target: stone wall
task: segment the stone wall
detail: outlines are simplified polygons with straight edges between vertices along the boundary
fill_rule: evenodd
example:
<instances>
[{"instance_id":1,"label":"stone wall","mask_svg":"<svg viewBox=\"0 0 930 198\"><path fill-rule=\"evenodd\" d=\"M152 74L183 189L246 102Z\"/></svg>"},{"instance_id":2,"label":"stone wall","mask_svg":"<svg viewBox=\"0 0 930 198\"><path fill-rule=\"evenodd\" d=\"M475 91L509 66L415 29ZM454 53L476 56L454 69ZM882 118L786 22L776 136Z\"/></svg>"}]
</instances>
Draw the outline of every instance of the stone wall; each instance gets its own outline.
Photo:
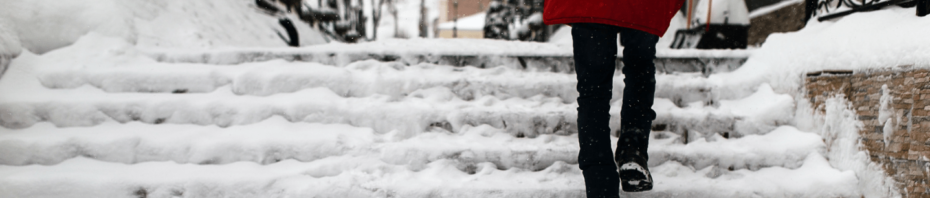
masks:
<instances>
[{"instance_id":1,"label":"stone wall","mask_svg":"<svg viewBox=\"0 0 930 198\"><path fill-rule=\"evenodd\" d=\"M750 27L748 33L748 45L761 45L771 33L790 32L797 31L804 27L804 3L800 2L763 15L750 19Z\"/></svg>"},{"instance_id":2,"label":"stone wall","mask_svg":"<svg viewBox=\"0 0 930 198\"><path fill-rule=\"evenodd\" d=\"M808 74L805 84L808 97L815 108L820 107L826 98L842 93L853 105L858 115L858 119L866 126L859 132L862 149L868 152L872 161L881 165L887 175L894 179L897 190L908 197L930 197L930 186L927 181L930 176L930 70L924 69L897 68L888 70L848 71L825 71ZM884 108L882 106L883 96L887 102ZM879 120L886 115L889 119Z\"/></svg>"}]
</instances>

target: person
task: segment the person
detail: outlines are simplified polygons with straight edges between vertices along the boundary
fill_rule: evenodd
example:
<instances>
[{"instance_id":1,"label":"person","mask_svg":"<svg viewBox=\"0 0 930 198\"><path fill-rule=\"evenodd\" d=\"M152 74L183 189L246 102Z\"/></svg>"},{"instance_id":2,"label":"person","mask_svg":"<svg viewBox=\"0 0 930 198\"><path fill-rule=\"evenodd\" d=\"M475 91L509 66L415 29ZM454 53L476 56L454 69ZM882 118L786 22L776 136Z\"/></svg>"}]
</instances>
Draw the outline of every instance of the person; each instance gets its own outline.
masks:
<instances>
[{"instance_id":1,"label":"person","mask_svg":"<svg viewBox=\"0 0 930 198\"><path fill-rule=\"evenodd\" d=\"M652 189L653 183L647 164L648 159L647 150L651 123L656 115L652 108L655 92L655 68L654 61L656 50L655 45L668 28L671 19L683 4L684 0L545 0L543 18L546 25L559 24L569 24L572 28L573 48L576 74L578 81L576 89L580 94L578 98L578 116L577 120L580 151L578 157L579 166L583 173L587 197L619 197L618 182L624 191L631 192L647 191ZM610 141L609 114L613 77L616 66L617 47L616 43L618 32L620 36L620 44L624 46L622 58L623 66L622 71L625 77L620 118L621 123L617 150L612 154Z\"/></svg>"}]
</instances>

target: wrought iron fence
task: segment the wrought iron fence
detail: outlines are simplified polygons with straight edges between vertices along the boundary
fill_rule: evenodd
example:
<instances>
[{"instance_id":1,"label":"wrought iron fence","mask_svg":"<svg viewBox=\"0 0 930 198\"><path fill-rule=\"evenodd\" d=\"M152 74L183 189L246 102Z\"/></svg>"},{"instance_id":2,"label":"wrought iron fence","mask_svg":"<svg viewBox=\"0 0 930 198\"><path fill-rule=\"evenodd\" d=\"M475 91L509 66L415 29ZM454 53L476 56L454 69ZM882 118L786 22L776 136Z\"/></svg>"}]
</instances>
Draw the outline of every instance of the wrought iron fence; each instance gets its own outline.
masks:
<instances>
[{"instance_id":1,"label":"wrought iron fence","mask_svg":"<svg viewBox=\"0 0 930 198\"><path fill-rule=\"evenodd\" d=\"M822 21L836 18L848 15L856 12L877 10L890 5L898 5L904 7L916 7L917 16L925 16L930 14L930 0L806 0L806 16L805 20L809 20L812 17L817 16L818 21Z\"/></svg>"}]
</instances>

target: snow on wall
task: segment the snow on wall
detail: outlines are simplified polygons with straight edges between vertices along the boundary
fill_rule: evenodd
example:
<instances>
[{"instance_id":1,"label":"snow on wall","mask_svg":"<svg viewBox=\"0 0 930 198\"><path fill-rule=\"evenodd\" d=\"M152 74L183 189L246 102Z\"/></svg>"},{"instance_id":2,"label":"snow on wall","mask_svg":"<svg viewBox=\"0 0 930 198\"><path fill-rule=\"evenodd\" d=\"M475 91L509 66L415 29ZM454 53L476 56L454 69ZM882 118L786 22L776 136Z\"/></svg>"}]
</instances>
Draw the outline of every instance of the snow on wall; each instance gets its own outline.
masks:
<instances>
[{"instance_id":1,"label":"snow on wall","mask_svg":"<svg viewBox=\"0 0 930 198\"><path fill-rule=\"evenodd\" d=\"M887 148L891 141L889 141L894 131L895 123L899 123L900 119L896 122L893 121L891 117L895 114L895 110L892 106L892 102L893 98L890 94L891 90L888 88L887 84L883 84L881 88L882 95L879 99L879 109L878 120L883 126L883 139Z\"/></svg>"},{"instance_id":2,"label":"snow on wall","mask_svg":"<svg viewBox=\"0 0 930 198\"><path fill-rule=\"evenodd\" d=\"M901 197L901 193L896 191L895 182L892 178L888 176L879 164L872 162L868 153L859 148L863 147L860 135L860 131L864 126L862 122L857 119L857 114L853 109L853 104L846 100L844 95L840 94L826 99L821 107L823 111L816 110L807 99L798 100L795 120L800 128L816 132L823 137L827 147L825 156L832 167L845 171L854 171L859 181L858 186L864 197Z\"/></svg>"},{"instance_id":3,"label":"snow on wall","mask_svg":"<svg viewBox=\"0 0 930 198\"><path fill-rule=\"evenodd\" d=\"M251 0L237 0L233 2L225 0L198 0L194 1L182 0L149 1L139 0L78 0L66 1L44 0L21 1L15 0L0 0L0 18L7 19L7 25L19 38L24 48L40 54L71 44L79 38L89 32L94 32L107 36L120 38L139 46L147 46L192 48L243 47L250 46L273 47L287 47L275 31L287 35L276 19L260 12ZM304 25L297 25L302 45L311 45L325 42L319 33Z\"/></svg>"},{"instance_id":4,"label":"snow on wall","mask_svg":"<svg viewBox=\"0 0 930 198\"><path fill-rule=\"evenodd\" d=\"M716 97L729 98L741 98L755 92L755 88L764 83L770 84L775 92L797 94L803 82L802 75L812 71L833 70L855 70L859 69L891 67L903 65L912 65L916 67L930 67L930 37L926 37L926 32L930 32L930 18L914 16L913 9L897 8L854 14L835 21L809 22L803 30L790 33L778 33L770 35L762 46L753 52L749 59L738 69L732 72L711 75L707 78L713 86L726 87L717 89Z\"/></svg>"},{"instance_id":5,"label":"snow on wall","mask_svg":"<svg viewBox=\"0 0 930 198\"><path fill-rule=\"evenodd\" d=\"M868 154L860 150L861 145L859 131L864 126L857 118L856 112L852 110L853 106L840 97L827 100L823 113L815 112L802 89L803 75L811 71L834 70L861 70L871 68L883 68L910 65L914 68L930 68L930 38L925 35L930 29L930 18L913 16L913 9L894 8L858 13L837 20L820 22L813 20L808 23L805 28L797 32L772 34L762 46L749 58L745 64L734 72L711 75L708 79L718 86L731 88L718 93L718 97L730 98L749 95L755 88L746 86L770 83L775 92L794 94L797 102L794 121L803 131L818 131L827 143L827 157L832 166L841 170L851 170L855 172L860 181L858 185L865 197L900 197L900 192L896 192L893 180L887 176L880 166L872 162Z\"/></svg>"}]
</instances>

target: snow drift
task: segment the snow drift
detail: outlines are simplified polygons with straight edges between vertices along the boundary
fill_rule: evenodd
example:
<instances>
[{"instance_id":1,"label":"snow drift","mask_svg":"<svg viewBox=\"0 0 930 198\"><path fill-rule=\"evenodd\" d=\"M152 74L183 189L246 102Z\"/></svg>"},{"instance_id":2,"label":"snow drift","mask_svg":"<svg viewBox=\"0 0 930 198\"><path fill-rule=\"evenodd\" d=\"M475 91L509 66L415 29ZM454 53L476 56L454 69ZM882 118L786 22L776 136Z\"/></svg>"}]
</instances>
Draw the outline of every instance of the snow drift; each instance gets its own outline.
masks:
<instances>
[{"instance_id":1,"label":"snow drift","mask_svg":"<svg viewBox=\"0 0 930 198\"><path fill-rule=\"evenodd\" d=\"M12 0L0 0L0 31L5 44L0 44L0 52L8 51L7 46L16 44L17 40L25 49L40 54L69 45L87 33L94 32L107 36L120 38L138 46L145 46L196 49L231 47L287 47L286 43L279 38L277 32L286 32L278 24L277 18L261 13L250 0L198 0L194 1L178 0L147 1L143 0L73 0L69 1L37 0L26 1ZM325 42L320 34L306 25L296 25L303 45L311 45ZM10 44L5 41L15 42Z\"/></svg>"}]
</instances>

